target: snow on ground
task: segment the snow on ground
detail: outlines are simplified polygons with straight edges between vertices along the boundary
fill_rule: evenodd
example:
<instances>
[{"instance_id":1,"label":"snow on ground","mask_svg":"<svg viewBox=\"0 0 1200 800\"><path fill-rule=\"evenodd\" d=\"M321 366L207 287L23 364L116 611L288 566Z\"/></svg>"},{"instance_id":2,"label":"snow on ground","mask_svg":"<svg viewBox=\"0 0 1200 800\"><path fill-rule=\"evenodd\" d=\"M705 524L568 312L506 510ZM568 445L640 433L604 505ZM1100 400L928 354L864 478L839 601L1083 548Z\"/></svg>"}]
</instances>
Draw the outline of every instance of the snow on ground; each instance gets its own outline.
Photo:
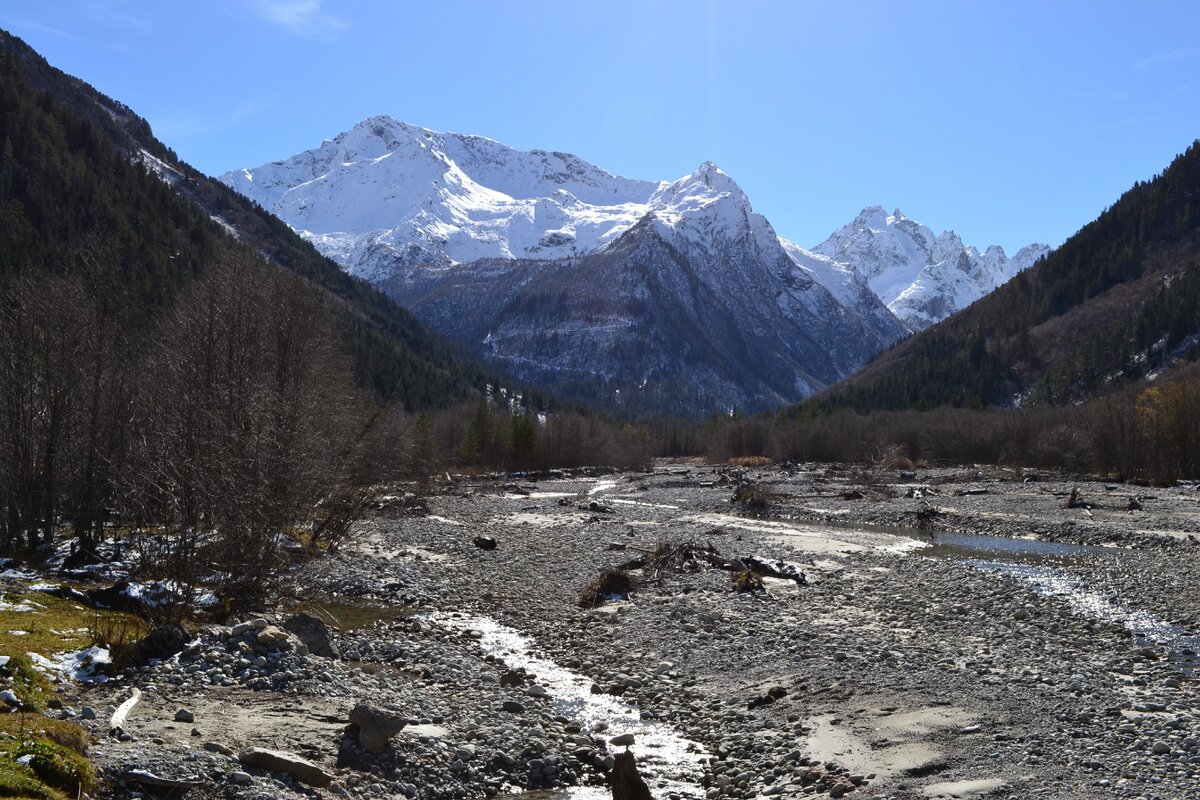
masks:
<instances>
[{"instance_id":1,"label":"snow on ground","mask_svg":"<svg viewBox=\"0 0 1200 800\"><path fill-rule=\"evenodd\" d=\"M109 678L102 672L111 666L112 660L108 650L97 645L93 645L78 651L61 653L49 658L33 652L26 653L36 666L50 677L59 680L67 679L87 683L105 683Z\"/></svg>"}]
</instances>

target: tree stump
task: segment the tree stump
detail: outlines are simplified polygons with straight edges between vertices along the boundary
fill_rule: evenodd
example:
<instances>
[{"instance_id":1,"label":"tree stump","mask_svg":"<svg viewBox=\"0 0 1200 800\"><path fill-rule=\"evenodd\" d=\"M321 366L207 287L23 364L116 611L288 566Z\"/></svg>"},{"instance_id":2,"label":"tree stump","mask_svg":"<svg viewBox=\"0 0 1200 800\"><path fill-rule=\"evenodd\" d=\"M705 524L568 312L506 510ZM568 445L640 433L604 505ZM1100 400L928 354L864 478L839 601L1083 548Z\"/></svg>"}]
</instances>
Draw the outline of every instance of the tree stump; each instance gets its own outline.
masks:
<instances>
[{"instance_id":1,"label":"tree stump","mask_svg":"<svg viewBox=\"0 0 1200 800\"><path fill-rule=\"evenodd\" d=\"M611 776L613 800L653 800L648 787L638 772L633 754L627 750L616 754Z\"/></svg>"}]
</instances>

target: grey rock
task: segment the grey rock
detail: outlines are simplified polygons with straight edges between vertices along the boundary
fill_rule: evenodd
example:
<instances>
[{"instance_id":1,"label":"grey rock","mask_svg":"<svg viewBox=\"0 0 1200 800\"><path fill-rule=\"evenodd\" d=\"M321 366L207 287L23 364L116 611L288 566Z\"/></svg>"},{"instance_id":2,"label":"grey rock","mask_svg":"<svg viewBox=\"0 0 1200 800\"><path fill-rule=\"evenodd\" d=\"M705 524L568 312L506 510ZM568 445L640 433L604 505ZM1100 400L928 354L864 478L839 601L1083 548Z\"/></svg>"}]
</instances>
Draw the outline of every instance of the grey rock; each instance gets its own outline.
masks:
<instances>
[{"instance_id":1,"label":"grey rock","mask_svg":"<svg viewBox=\"0 0 1200 800\"><path fill-rule=\"evenodd\" d=\"M282 622L282 628L295 635L307 648L312 655L329 658L339 658L339 653L336 646L333 642L329 627L323 620L307 612L302 612Z\"/></svg>"},{"instance_id":2,"label":"grey rock","mask_svg":"<svg viewBox=\"0 0 1200 800\"><path fill-rule=\"evenodd\" d=\"M148 634L133 645L130 654L131 661L139 666L147 664L151 659L165 660L184 650L191 638L189 633L182 625L174 624L154 628Z\"/></svg>"},{"instance_id":3,"label":"grey rock","mask_svg":"<svg viewBox=\"0 0 1200 800\"><path fill-rule=\"evenodd\" d=\"M237 757L244 766L289 774L298 781L320 788L328 787L334 777L317 765L294 754L262 748L248 748Z\"/></svg>"},{"instance_id":4,"label":"grey rock","mask_svg":"<svg viewBox=\"0 0 1200 800\"><path fill-rule=\"evenodd\" d=\"M610 738L608 742L610 745L619 747L623 746L627 747L633 745L635 741L635 736L631 733L626 733Z\"/></svg>"},{"instance_id":5,"label":"grey rock","mask_svg":"<svg viewBox=\"0 0 1200 800\"><path fill-rule=\"evenodd\" d=\"M367 752L380 753L385 752L389 740L403 729L407 722L406 719L390 711L364 703L359 703L351 711L349 717L350 722L358 727L358 742Z\"/></svg>"}]
</instances>

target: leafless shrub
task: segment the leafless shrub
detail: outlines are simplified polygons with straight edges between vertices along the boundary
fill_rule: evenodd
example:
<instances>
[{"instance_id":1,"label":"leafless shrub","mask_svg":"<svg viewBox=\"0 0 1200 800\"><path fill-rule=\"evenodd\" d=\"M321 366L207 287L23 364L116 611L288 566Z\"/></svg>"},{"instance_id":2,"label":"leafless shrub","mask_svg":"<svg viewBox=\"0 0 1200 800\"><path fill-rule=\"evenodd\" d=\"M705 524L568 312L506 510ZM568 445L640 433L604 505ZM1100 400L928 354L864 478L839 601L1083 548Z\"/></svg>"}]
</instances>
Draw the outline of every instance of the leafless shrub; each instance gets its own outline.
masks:
<instances>
[{"instance_id":1,"label":"leafless shrub","mask_svg":"<svg viewBox=\"0 0 1200 800\"><path fill-rule=\"evenodd\" d=\"M608 601L627 598L633 589L633 580L626 572L610 569L602 572L598 576L583 587L577 599L577 605L582 608L596 608Z\"/></svg>"},{"instance_id":2,"label":"leafless shrub","mask_svg":"<svg viewBox=\"0 0 1200 800\"><path fill-rule=\"evenodd\" d=\"M762 514L769 509L771 501L768 493L755 483L743 482L737 485L731 498L731 502L735 503L744 510L754 514Z\"/></svg>"},{"instance_id":3,"label":"leafless shrub","mask_svg":"<svg viewBox=\"0 0 1200 800\"><path fill-rule=\"evenodd\" d=\"M742 593L761 593L766 591L761 576L747 569L741 569L731 573L732 584L735 592Z\"/></svg>"},{"instance_id":4,"label":"leafless shrub","mask_svg":"<svg viewBox=\"0 0 1200 800\"><path fill-rule=\"evenodd\" d=\"M282 533L308 516L321 499L330 497L344 480L360 406L350 390L349 369L315 291L248 255L227 260L204 277L162 320L148 350L134 428L138 431L122 483L125 503L155 525L142 532L160 558L155 567L186 587L215 578L228 598L249 602L271 589L282 565ZM335 531L354 504L348 502L327 520ZM148 564L157 554L146 550Z\"/></svg>"}]
</instances>

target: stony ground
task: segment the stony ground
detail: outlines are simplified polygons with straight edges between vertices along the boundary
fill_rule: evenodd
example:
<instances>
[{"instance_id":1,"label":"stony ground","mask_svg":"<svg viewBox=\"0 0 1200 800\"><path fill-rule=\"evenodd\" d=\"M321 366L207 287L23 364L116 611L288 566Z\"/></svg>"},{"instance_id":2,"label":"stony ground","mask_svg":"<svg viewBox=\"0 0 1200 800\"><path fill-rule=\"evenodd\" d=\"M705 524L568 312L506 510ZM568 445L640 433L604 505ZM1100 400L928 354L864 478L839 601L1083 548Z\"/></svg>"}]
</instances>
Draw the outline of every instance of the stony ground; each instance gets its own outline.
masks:
<instances>
[{"instance_id":1,"label":"stony ground","mask_svg":"<svg viewBox=\"0 0 1200 800\"><path fill-rule=\"evenodd\" d=\"M316 796L466 798L544 788L598 797L617 746L607 743L615 731L635 731L634 752L657 797L842 796L869 798L951 797L1176 798L1200 796L1200 719L1188 634L1200 632L1199 564L1200 496L1195 487L1147 488L993 470L863 471L823 466L742 470L662 463L653 473L518 479L455 479L413 503L390 504L364 523L352 546L297 568L293 583L301 603L334 619L338 659L302 654L289 643L258 645L255 631L209 626L178 659L66 695L63 715L97 716L85 722L99 735L92 755L111 778L134 768L198 784L187 796L268 797ZM762 556L801 564L807 584L767 578L764 593L736 594L728 571L705 567L631 572L637 584L629 598L584 611L574 601L588 580L663 543L709 543L725 557ZM1053 595L1025 576L938 550L938 536L962 531L1105 546L1038 561L1068 588ZM409 723L383 755L364 752L346 726L350 708L361 701L400 713ZM243 766L235 756L251 745L286 750L313 761L335 777L329 788L308 788L285 775ZM109 715L135 686L144 693L118 738L106 736ZM1170 643L1132 636L1127 622L1180 625ZM148 787L131 780L110 784L109 794L125 797ZM729 501L741 481L757 488L748 504ZM495 645L518 632L528 637L518 653ZM494 551L473 544L479 534L496 539ZM265 614L258 627L288 615L283 609ZM1073 488L1080 507L1063 508Z\"/></svg>"}]
</instances>

